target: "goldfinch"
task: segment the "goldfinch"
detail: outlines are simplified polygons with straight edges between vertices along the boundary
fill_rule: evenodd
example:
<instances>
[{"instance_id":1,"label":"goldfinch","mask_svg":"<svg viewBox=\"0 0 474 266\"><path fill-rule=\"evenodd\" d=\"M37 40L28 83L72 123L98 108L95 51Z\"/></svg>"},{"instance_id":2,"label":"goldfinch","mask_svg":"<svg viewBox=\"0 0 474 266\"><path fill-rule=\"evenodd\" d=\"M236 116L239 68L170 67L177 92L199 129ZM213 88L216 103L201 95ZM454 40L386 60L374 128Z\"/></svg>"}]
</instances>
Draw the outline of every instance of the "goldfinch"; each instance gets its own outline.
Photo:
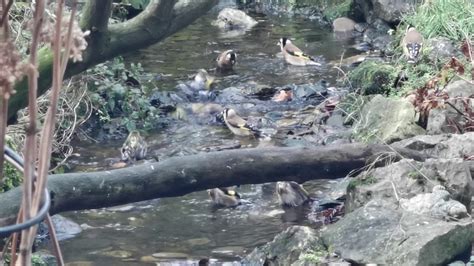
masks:
<instances>
[{"instance_id":1,"label":"goldfinch","mask_svg":"<svg viewBox=\"0 0 474 266\"><path fill-rule=\"evenodd\" d=\"M222 113L223 118L225 123L230 130L236 135L241 136L248 136L255 135L257 132L248 125L247 121L242 118L238 115L237 114L234 109L229 108L225 108Z\"/></svg>"},{"instance_id":2,"label":"goldfinch","mask_svg":"<svg viewBox=\"0 0 474 266\"><path fill-rule=\"evenodd\" d=\"M311 65L315 65L320 66L321 64L316 62L312 57L304 53L289 40L290 39L285 38L281 38L278 43L280 47L286 61L288 63L292 65L302 66Z\"/></svg>"},{"instance_id":3,"label":"goldfinch","mask_svg":"<svg viewBox=\"0 0 474 266\"><path fill-rule=\"evenodd\" d=\"M418 60L420 54L421 54L423 43L423 38L421 34L413 27L409 27L411 28L408 28L405 35L402 39L401 44L408 63L416 63Z\"/></svg>"},{"instance_id":4,"label":"goldfinch","mask_svg":"<svg viewBox=\"0 0 474 266\"><path fill-rule=\"evenodd\" d=\"M193 80L190 85L193 89L198 90L204 89L209 90L215 79L215 77L210 75L205 69L199 69Z\"/></svg>"},{"instance_id":5,"label":"goldfinch","mask_svg":"<svg viewBox=\"0 0 474 266\"><path fill-rule=\"evenodd\" d=\"M131 131L121 148L121 158L123 162L131 161L140 160L145 158L147 151L147 144L143 138L138 131L134 130L135 131Z\"/></svg>"},{"instance_id":6,"label":"goldfinch","mask_svg":"<svg viewBox=\"0 0 474 266\"><path fill-rule=\"evenodd\" d=\"M279 203L283 206L295 207L302 205L311 199L310 198L308 193L299 183L292 181L290 182L277 182L276 186L276 190L278 197Z\"/></svg>"},{"instance_id":7,"label":"goldfinch","mask_svg":"<svg viewBox=\"0 0 474 266\"><path fill-rule=\"evenodd\" d=\"M236 53L232 50L228 50L223 52L217 57L216 61L217 63L217 69L220 71L228 71L232 70L233 67L236 62L236 57L237 57Z\"/></svg>"},{"instance_id":8,"label":"goldfinch","mask_svg":"<svg viewBox=\"0 0 474 266\"><path fill-rule=\"evenodd\" d=\"M236 192L227 188L216 188L208 190L208 193L213 203L214 204L220 206L228 207L232 207L236 206L240 204L240 195Z\"/></svg>"}]
</instances>

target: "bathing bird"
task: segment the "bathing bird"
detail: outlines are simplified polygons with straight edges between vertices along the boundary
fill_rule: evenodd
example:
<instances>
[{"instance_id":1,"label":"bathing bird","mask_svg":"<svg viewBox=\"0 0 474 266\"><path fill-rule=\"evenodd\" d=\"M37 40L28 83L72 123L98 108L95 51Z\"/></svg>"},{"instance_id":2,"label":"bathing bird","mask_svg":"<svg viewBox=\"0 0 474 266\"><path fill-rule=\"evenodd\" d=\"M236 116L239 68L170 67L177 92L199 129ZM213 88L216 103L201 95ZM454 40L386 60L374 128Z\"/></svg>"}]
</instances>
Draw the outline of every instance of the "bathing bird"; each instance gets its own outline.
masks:
<instances>
[{"instance_id":1,"label":"bathing bird","mask_svg":"<svg viewBox=\"0 0 474 266\"><path fill-rule=\"evenodd\" d=\"M249 136L258 134L258 130L257 130L253 128L248 124L246 120L245 120L237 114L235 110L230 108L225 108L222 113L223 118L225 123L230 130L236 135L241 136Z\"/></svg>"},{"instance_id":2,"label":"bathing bird","mask_svg":"<svg viewBox=\"0 0 474 266\"><path fill-rule=\"evenodd\" d=\"M417 62L421 53L423 44L423 38L421 34L413 27L409 27L406 32L404 37L402 39L401 43L403 50L404 54L407 58L407 62L413 64Z\"/></svg>"},{"instance_id":3,"label":"bathing bird","mask_svg":"<svg viewBox=\"0 0 474 266\"><path fill-rule=\"evenodd\" d=\"M284 206L294 207L302 205L310 200L309 194L301 185L296 182L292 181L288 182L280 182L282 181L276 183L276 191L278 196L278 200L281 205Z\"/></svg>"},{"instance_id":4,"label":"bathing bird","mask_svg":"<svg viewBox=\"0 0 474 266\"><path fill-rule=\"evenodd\" d=\"M214 204L220 206L229 207L233 207L239 205L241 197L240 196L236 191L226 188L216 188L208 190L208 193L213 203Z\"/></svg>"},{"instance_id":5,"label":"bathing bird","mask_svg":"<svg viewBox=\"0 0 474 266\"><path fill-rule=\"evenodd\" d=\"M228 71L232 70L233 66L235 65L236 61L237 54L232 50L228 50L223 52L217 57L216 61L217 63L217 69L220 71Z\"/></svg>"},{"instance_id":6,"label":"bathing bird","mask_svg":"<svg viewBox=\"0 0 474 266\"><path fill-rule=\"evenodd\" d=\"M302 66L311 65L315 65L320 66L321 64L315 61L314 58L304 53L297 47L287 38L281 38L278 43L280 47L286 61L288 63L292 65Z\"/></svg>"},{"instance_id":7,"label":"bathing bird","mask_svg":"<svg viewBox=\"0 0 474 266\"><path fill-rule=\"evenodd\" d=\"M276 102L280 102L291 101L293 98L293 92L291 88L284 88L280 90L273 96L272 100Z\"/></svg>"},{"instance_id":8,"label":"bathing bird","mask_svg":"<svg viewBox=\"0 0 474 266\"><path fill-rule=\"evenodd\" d=\"M147 144L144 139L140 134L138 131L134 130L135 131L131 131L121 148L121 160L125 162L130 161L140 160L145 158L147 151Z\"/></svg>"}]
</instances>

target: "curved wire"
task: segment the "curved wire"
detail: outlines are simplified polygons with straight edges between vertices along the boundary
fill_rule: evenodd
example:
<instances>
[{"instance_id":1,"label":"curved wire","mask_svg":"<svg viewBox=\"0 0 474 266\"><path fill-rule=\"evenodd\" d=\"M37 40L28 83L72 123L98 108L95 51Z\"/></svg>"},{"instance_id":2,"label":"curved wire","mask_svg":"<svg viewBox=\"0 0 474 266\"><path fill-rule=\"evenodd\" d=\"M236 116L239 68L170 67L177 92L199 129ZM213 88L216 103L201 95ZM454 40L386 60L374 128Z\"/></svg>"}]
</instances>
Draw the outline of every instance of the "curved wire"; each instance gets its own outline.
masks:
<instances>
[{"instance_id":1,"label":"curved wire","mask_svg":"<svg viewBox=\"0 0 474 266\"><path fill-rule=\"evenodd\" d=\"M8 226L0 227L0 237L6 237L15 232L18 232L35 225L43 221L45 217L48 213L49 207L50 209L51 201L50 196L48 191L45 187L43 205L38 212L36 216L32 217L31 219L19 224L10 225ZM8 147L5 147L5 151L4 154L6 159L11 163L19 170L23 172L24 161L18 154Z\"/></svg>"}]
</instances>

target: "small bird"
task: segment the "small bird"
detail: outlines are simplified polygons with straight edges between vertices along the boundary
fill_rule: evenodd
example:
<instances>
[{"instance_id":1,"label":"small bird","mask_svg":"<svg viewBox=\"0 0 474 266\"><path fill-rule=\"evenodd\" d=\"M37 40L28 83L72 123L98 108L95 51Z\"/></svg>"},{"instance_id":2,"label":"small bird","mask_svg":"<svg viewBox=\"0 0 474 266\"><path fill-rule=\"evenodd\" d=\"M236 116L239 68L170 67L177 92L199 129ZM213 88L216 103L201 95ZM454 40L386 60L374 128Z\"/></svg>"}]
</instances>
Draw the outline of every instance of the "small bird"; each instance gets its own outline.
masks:
<instances>
[{"instance_id":1,"label":"small bird","mask_svg":"<svg viewBox=\"0 0 474 266\"><path fill-rule=\"evenodd\" d=\"M225 108L222 113L223 118L225 123L230 130L236 135L241 136L249 136L254 135L259 132L258 131L254 129L253 129L248 125L247 121L242 118L238 115L237 114L234 109L229 108Z\"/></svg>"},{"instance_id":2,"label":"small bird","mask_svg":"<svg viewBox=\"0 0 474 266\"><path fill-rule=\"evenodd\" d=\"M233 66L235 65L236 61L237 54L232 50L228 50L223 52L217 57L216 61L217 63L217 69L220 71L228 71L232 70Z\"/></svg>"},{"instance_id":3,"label":"small bird","mask_svg":"<svg viewBox=\"0 0 474 266\"><path fill-rule=\"evenodd\" d=\"M147 153L147 144L143 138L138 131L134 130L135 131L131 131L126 140L122 146L121 151L121 160L125 162L130 161L134 161L144 159Z\"/></svg>"},{"instance_id":4,"label":"small bird","mask_svg":"<svg viewBox=\"0 0 474 266\"><path fill-rule=\"evenodd\" d=\"M291 101L293 98L293 92L291 88L285 88L280 90L273 96L272 100L276 102L278 102Z\"/></svg>"},{"instance_id":5,"label":"small bird","mask_svg":"<svg viewBox=\"0 0 474 266\"><path fill-rule=\"evenodd\" d=\"M314 58L304 53L297 47L287 38L281 38L278 43L280 47L286 61L286 62L290 64L299 66L314 65L320 66L321 64L315 61Z\"/></svg>"},{"instance_id":6,"label":"small bird","mask_svg":"<svg viewBox=\"0 0 474 266\"><path fill-rule=\"evenodd\" d=\"M423 44L423 38L421 34L413 27L409 27L407 30L405 35L402 39L401 43L404 53L404 54L407 58L407 62L413 64L417 62L421 53Z\"/></svg>"},{"instance_id":7,"label":"small bird","mask_svg":"<svg viewBox=\"0 0 474 266\"><path fill-rule=\"evenodd\" d=\"M293 181L288 182L277 182L276 186L276 190L278 197L279 203L283 206L295 207L302 205L310 200L309 194L301 185Z\"/></svg>"},{"instance_id":8,"label":"small bird","mask_svg":"<svg viewBox=\"0 0 474 266\"><path fill-rule=\"evenodd\" d=\"M238 205L241 203L240 200L241 198L239 194L235 191L227 188L216 188L208 190L208 193L212 201L215 205L227 207L233 207Z\"/></svg>"},{"instance_id":9,"label":"small bird","mask_svg":"<svg viewBox=\"0 0 474 266\"><path fill-rule=\"evenodd\" d=\"M215 77L210 75L205 69L199 69L196 75L195 76L193 81L191 81L190 86L191 87L196 90L201 90L203 89L210 90L213 83L215 79Z\"/></svg>"}]
</instances>

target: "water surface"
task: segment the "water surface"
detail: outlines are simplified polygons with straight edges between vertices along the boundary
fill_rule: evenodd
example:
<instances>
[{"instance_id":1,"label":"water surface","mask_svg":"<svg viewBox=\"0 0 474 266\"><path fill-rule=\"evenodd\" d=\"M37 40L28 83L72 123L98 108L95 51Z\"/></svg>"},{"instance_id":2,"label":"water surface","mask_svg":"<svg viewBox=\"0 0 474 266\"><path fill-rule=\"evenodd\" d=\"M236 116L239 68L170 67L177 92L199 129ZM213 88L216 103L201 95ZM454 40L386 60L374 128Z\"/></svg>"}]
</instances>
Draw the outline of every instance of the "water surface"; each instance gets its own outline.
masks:
<instances>
[{"instance_id":1,"label":"water surface","mask_svg":"<svg viewBox=\"0 0 474 266\"><path fill-rule=\"evenodd\" d=\"M88 228L75 238L61 242L66 261L93 261L95 265L147 265L139 259L157 252L178 252L188 254L189 260L210 257L223 261L236 261L255 247L267 242L289 225L298 224L313 224L300 214L282 211L277 204L272 189L273 185L245 185L238 189L245 201L244 205L231 209L211 209L207 193L203 191L176 198L167 198L134 204L131 211L95 210L66 213L69 217ZM127 56L126 61L142 64L146 71L156 73L159 78L157 84L161 90L171 90L181 81L188 80L200 67L212 72L217 55L223 50L234 49L238 54L238 62L232 75L219 77L218 89L234 86L261 84L275 87L293 83L298 84L316 83L323 79L334 85L339 73L327 65L320 67L297 67L287 65L279 55L279 48L276 44L280 37L294 37L294 43L306 52L317 57L322 63L338 59L343 52L351 53L350 44L336 40L330 31L314 22L303 18L295 18L255 15L259 23L255 28L239 36L231 36L210 25L216 14L215 10L182 31L158 44ZM167 127L158 129L146 137L151 147L151 152L161 159L171 156L179 156L198 152L207 146L223 144L238 140L245 147L258 145L258 140L234 137L225 127L190 121L178 121ZM95 143L79 142L74 149L82 156L70 162L75 166L74 171L91 171L104 168L106 158L118 156L121 142L112 142L99 145ZM309 191L328 191L329 181L316 181L305 185ZM235 251L229 255L222 250Z\"/></svg>"}]
</instances>

